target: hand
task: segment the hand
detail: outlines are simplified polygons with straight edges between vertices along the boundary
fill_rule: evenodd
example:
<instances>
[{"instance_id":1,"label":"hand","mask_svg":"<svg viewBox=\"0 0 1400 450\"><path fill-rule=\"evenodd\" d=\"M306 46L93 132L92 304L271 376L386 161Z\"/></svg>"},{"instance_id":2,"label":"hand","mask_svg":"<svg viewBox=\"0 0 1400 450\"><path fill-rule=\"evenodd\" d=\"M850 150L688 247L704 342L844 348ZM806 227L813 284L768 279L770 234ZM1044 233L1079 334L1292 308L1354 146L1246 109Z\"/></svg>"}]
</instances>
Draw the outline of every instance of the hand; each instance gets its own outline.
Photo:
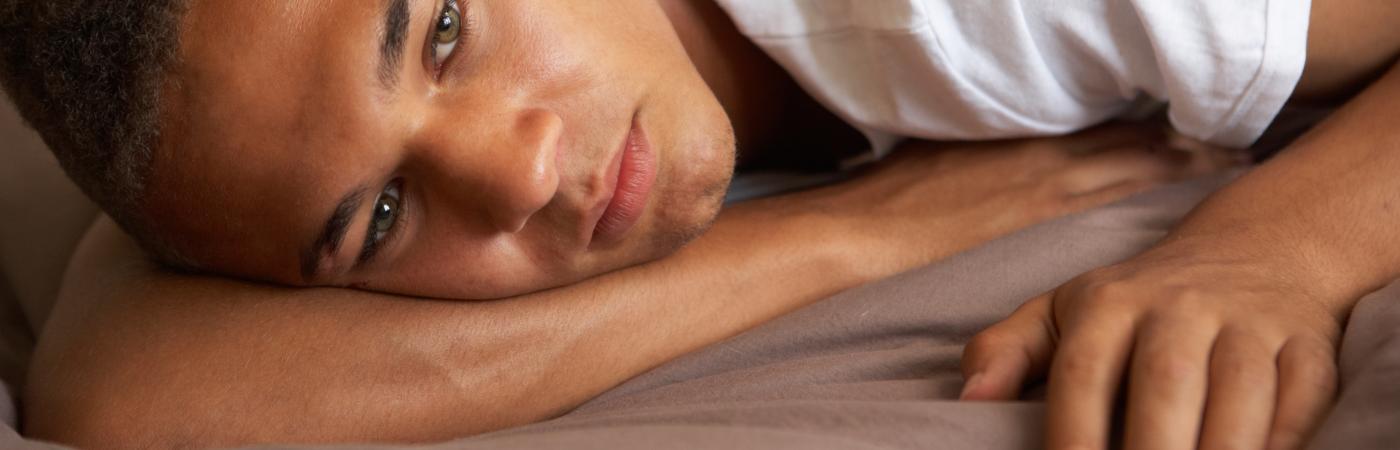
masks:
<instances>
[{"instance_id":1,"label":"hand","mask_svg":"<svg viewBox=\"0 0 1400 450\"><path fill-rule=\"evenodd\" d=\"M1222 150L1203 148L1168 136L1160 127L1113 125L1066 137L982 143L939 143L919 142L906 146L862 176L851 181L786 199L790 204L836 218L835 241L856 243L850 254L871 270L870 279L925 265L1015 231L1049 219L1111 203L1158 185L1237 166L1243 161L1237 155Z\"/></svg>"},{"instance_id":2,"label":"hand","mask_svg":"<svg viewBox=\"0 0 1400 450\"><path fill-rule=\"evenodd\" d=\"M1308 272L1318 268L1240 248L1240 239L1200 238L1174 239L1125 263L1088 273L1024 305L1009 318L976 336L964 353L963 368L967 381L962 398L969 400L1013 400L1026 380L1048 374L1047 448L1103 449L1115 446L1110 439L1116 399L1126 399L1125 449L1188 449L1192 448L1293 449L1302 447L1331 404L1337 384L1334 356L1345 312L1327 284Z\"/></svg>"}]
</instances>

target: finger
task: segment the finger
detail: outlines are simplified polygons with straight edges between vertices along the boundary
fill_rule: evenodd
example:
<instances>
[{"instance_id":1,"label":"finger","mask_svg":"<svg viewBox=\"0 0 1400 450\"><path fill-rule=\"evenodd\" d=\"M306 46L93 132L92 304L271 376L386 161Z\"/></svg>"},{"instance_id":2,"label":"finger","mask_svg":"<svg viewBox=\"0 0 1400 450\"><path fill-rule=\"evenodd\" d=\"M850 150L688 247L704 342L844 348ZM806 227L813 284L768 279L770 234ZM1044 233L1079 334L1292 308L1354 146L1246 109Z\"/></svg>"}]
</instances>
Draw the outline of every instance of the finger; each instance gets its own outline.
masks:
<instances>
[{"instance_id":1,"label":"finger","mask_svg":"<svg viewBox=\"0 0 1400 450\"><path fill-rule=\"evenodd\" d=\"M1244 166L1252 163L1254 158L1249 149L1237 149L1219 146L1195 139L1184 135L1176 131L1168 129L1165 133L1166 147L1178 151L1187 153L1199 158L1195 163L1203 163L1210 167L1221 168L1227 168Z\"/></svg>"},{"instance_id":2,"label":"finger","mask_svg":"<svg viewBox=\"0 0 1400 450\"><path fill-rule=\"evenodd\" d=\"M1252 156L1247 152L1223 149L1195 150L1185 150L1175 147L1166 147L1163 151L1178 159L1182 164L1182 175L1186 177L1193 177L1245 167L1252 163Z\"/></svg>"},{"instance_id":3,"label":"finger","mask_svg":"<svg viewBox=\"0 0 1400 450\"><path fill-rule=\"evenodd\" d=\"M1269 449L1288 450L1301 448L1324 417L1335 397L1337 388L1337 374L1334 346L1322 339L1294 338L1285 344L1278 357L1278 407L1275 413L1267 447Z\"/></svg>"},{"instance_id":4,"label":"finger","mask_svg":"<svg viewBox=\"0 0 1400 450\"><path fill-rule=\"evenodd\" d=\"M1108 447L1114 401L1131 344L1133 322L1126 317L1110 311L1086 314L1073 323L1061 323L1062 340L1051 365L1047 403L1047 447L1051 449L1103 449Z\"/></svg>"},{"instance_id":5,"label":"finger","mask_svg":"<svg viewBox=\"0 0 1400 450\"><path fill-rule=\"evenodd\" d=\"M1079 156L1090 156L1111 149L1125 147L1142 147L1155 143L1165 143L1167 136L1163 127L1143 124L1117 123L1112 123L1085 130L1067 137L1069 146L1065 147L1063 143L1054 144L1058 148L1071 148L1071 154Z\"/></svg>"},{"instance_id":6,"label":"finger","mask_svg":"<svg viewBox=\"0 0 1400 450\"><path fill-rule=\"evenodd\" d=\"M1028 156L1040 166L1059 168L1072 164L1083 158L1091 157L1110 149L1129 147L1143 148L1164 143L1166 138L1160 128L1129 124L1110 124L1069 135L1028 140L1018 141L1018 147L1024 150L1024 154ZM1003 148L1008 141L966 144L972 146L980 146L990 149Z\"/></svg>"},{"instance_id":7,"label":"finger","mask_svg":"<svg viewBox=\"0 0 1400 450\"><path fill-rule=\"evenodd\" d=\"M1196 447L1206 398L1208 363L1218 328L1195 319L1170 317L1149 320L1141 326L1134 349L1128 388L1128 399L1125 426L1125 448L1138 449L1177 449L1188 450Z\"/></svg>"},{"instance_id":8,"label":"finger","mask_svg":"<svg viewBox=\"0 0 1400 450\"><path fill-rule=\"evenodd\" d=\"M1160 182L1141 180L1134 180L1119 183L1089 192L1071 196L1063 200L1064 209L1071 211L1080 211L1110 204L1152 189L1161 185Z\"/></svg>"},{"instance_id":9,"label":"finger","mask_svg":"<svg viewBox=\"0 0 1400 450\"><path fill-rule=\"evenodd\" d=\"M1208 395L1200 446L1203 450L1220 449L1261 449L1266 444L1275 406L1277 387L1276 359L1279 345L1269 345L1256 334L1226 330L1217 340L1210 359Z\"/></svg>"},{"instance_id":10,"label":"finger","mask_svg":"<svg viewBox=\"0 0 1400 450\"><path fill-rule=\"evenodd\" d=\"M965 382L960 399L974 401L1005 401L1014 400L1018 397L1028 378L1043 376L1054 351L1054 336L1050 315L1050 293L1031 300L1019 308L1009 317L978 334L966 347L963 355L962 366Z\"/></svg>"},{"instance_id":11,"label":"finger","mask_svg":"<svg viewBox=\"0 0 1400 450\"><path fill-rule=\"evenodd\" d=\"M1168 151L1154 152L1138 147L1121 147L1087 158L1064 169L1060 179L1066 192L1072 195L1081 195L1130 182L1148 182L1154 184L1160 184L1180 180L1194 175L1199 169L1189 164L1189 156Z\"/></svg>"}]
</instances>

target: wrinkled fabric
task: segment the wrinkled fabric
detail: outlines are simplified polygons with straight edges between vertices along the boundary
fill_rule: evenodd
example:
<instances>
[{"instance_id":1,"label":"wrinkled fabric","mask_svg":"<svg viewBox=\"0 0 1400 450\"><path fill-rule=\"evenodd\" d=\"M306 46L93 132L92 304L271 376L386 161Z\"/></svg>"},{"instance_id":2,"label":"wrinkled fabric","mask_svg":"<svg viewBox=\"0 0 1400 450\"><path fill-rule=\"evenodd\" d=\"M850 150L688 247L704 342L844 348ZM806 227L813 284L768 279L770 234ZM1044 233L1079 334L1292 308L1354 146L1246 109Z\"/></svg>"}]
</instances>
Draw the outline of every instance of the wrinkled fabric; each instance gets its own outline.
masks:
<instances>
[{"instance_id":1,"label":"wrinkled fabric","mask_svg":"<svg viewBox=\"0 0 1400 450\"><path fill-rule=\"evenodd\" d=\"M1038 400L1004 403L962 403L954 401L962 386L958 365L963 345L979 330L1003 318L1023 302L1086 271L1130 257L1155 243L1192 207L1226 180L1215 178L1170 187L1103 208L1038 226L925 268L851 290L664 365L628 381L556 420L420 448L465 449L816 449L1035 449L1041 446L1044 405ZM1338 402L1312 444L1315 449L1395 449L1400 443L1400 332L1400 288L1398 284L1363 299L1349 322L1340 356L1343 387ZM5 449L21 443L0 436ZM409 448L348 446L335 449Z\"/></svg>"},{"instance_id":2,"label":"wrinkled fabric","mask_svg":"<svg viewBox=\"0 0 1400 450\"><path fill-rule=\"evenodd\" d=\"M740 30L782 66L821 103L867 135L879 156L902 138L941 140L978 140L1053 135L1076 131L1131 112L1144 103L1166 103L1173 126L1185 135L1221 146L1245 148L1259 138L1293 93L1305 67L1311 0L1162 1L1158 0L719 0Z\"/></svg>"}]
</instances>

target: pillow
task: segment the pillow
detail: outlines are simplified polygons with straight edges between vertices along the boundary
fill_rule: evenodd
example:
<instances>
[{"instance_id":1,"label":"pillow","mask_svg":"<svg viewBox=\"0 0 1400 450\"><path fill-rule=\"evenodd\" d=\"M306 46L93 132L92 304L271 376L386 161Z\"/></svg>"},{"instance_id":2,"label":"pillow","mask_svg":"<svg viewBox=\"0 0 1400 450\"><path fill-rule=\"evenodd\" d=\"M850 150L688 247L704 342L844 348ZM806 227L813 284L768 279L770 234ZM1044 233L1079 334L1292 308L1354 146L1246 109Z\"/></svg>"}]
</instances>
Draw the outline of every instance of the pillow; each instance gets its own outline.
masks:
<instances>
[{"instance_id":1,"label":"pillow","mask_svg":"<svg viewBox=\"0 0 1400 450\"><path fill-rule=\"evenodd\" d=\"M96 210L65 176L38 136L24 124L6 98L0 102L0 183L0 211L4 211L4 220L0 220L0 378L13 389L19 389L36 336L51 309L67 262L78 241L96 217Z\"/></svg>"}]
</instances>

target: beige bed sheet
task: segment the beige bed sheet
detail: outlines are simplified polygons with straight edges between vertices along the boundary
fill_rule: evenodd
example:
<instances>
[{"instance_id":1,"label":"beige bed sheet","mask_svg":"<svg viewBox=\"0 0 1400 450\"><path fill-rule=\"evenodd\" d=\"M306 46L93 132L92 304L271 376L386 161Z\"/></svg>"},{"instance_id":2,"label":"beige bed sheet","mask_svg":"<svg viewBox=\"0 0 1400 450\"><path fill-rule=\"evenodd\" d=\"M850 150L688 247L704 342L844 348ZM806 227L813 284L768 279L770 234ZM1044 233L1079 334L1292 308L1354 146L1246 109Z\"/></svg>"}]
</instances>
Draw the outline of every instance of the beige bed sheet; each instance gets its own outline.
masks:
<instances>
[{"instance_id":1,"label":"beige bed sheet","mask_svg":"<svg viewBox=\"0 0 1400 450\"><path fill-rule=\"evenodd\" d=\"M950 401L961 387L956 362L966 339L1025 300L1081 272L1129 256L1155 241L1201 198L1224 180L1214 179L1175 186L1113 206L1039 226L938 264L837 296L639 376L557 420L431 446L426 448L479 449L648 449L659 448L868 449L1029 449L1039 447L1043 406L1035 401L998 404L967 404ZM35 137L15 124L12 111L0 107L0 156L15 164L0 164L0 211L21 212L0 223L0 375L11 387L20 384L35 330L44 320L68 254L96 212L62 177ZM1319 449L1400 449L1400 319L1399 284L1368 298L1358 309L1347 332L1341 358L1344 386L1339 402L1312 446ZM51 448L46 444L23 440L9 428L0 425L0 448ZM13 421L13 406L0 391L0 417Z\"/></svg>"},{"instance_id":2,"label":"beige bed sheet","mask_svg":"<svg viewBox=\"0 0 1400 450\"><path fill-rule=\"evenodd\" d=\"M97 211L63 175L56 162L35 133L23 125L6 98L0 97L0 210L5 218L0 221L0 379L13 388L22 386L24 372L37 330L50 311L67 260L82 234L93 221Z\"/></svg>"}]
</instances>

